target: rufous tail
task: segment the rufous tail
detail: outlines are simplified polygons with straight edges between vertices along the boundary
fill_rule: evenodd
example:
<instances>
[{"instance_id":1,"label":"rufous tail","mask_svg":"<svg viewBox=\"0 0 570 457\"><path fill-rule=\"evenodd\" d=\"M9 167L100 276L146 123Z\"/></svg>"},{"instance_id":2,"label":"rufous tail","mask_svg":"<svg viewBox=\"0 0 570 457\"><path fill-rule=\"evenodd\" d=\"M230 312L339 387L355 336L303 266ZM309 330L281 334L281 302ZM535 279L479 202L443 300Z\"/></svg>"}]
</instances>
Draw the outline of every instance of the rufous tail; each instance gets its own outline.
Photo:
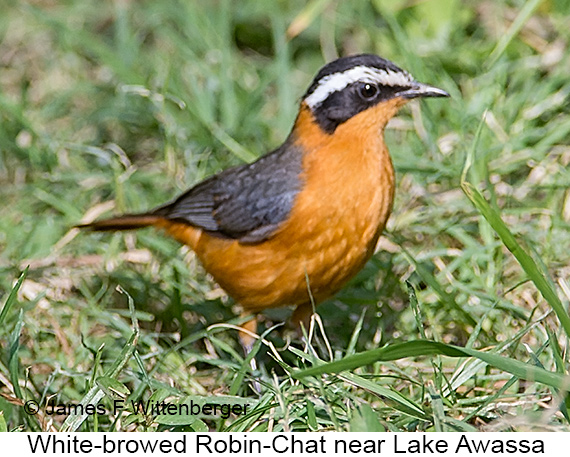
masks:
<instances>
[{"instance_id":1,"label":"rufous tail","mask_svg":"<svg viewBox=\"0 0 570 457\"><path fill-rule=\"evenodd\" d=\"M146 213L140 214L131 214L95 221L90 223L77 225L76 228L86 229L94 231L118 231L138 229L140 228L159 225L161 221L165 221L163 217Z\"/></svg>"}]
</instances>

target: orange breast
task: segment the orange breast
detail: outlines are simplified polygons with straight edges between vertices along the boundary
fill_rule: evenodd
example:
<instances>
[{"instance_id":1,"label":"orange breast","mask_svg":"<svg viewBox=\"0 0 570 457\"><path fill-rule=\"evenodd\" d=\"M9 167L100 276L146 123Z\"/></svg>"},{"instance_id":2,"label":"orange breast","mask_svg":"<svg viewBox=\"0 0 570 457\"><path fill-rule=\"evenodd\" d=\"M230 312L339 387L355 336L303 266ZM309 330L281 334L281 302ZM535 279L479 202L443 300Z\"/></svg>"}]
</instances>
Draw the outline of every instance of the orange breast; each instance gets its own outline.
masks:
<instances>
[{"instance_id":1,"label":"orange breast","mask_svg":"<svg viewBox=\"0 0 570 457\"><path fill-rule=\"evenodd\" d=\"M333 135L325 135L315 123L309 110L303 107L296 122L295 133L304 152L303 163L302 188L287 220L270 240L253 245L215 237L187 225L164 221L163 228L173 236L193 249L205 268L228 293L247 310L257 311L270 307L305 304L310 301L308 287L317 303L337 292L345 283L359 271L370 257L391 210L394 186L394 172L383 138L383 129L392 112L384 105L359 114L339 126ZM398 106L397 98L392 108L394 113Z\"/></svg>"}]
</instances>

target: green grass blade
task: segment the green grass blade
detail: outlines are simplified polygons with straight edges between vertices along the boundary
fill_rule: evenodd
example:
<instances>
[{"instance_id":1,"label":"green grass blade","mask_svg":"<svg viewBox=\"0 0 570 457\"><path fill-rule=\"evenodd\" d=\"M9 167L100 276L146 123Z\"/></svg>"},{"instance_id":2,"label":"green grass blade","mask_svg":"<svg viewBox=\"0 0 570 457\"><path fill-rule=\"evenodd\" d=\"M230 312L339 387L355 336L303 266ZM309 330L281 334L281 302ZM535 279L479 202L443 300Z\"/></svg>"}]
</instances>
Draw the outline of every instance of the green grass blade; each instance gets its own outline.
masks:
<instances>
[{"instance_id":1,"label":"green grass blade","mask_svg":"<svg viewBox=\"0 0 570 457\"><path fill-rule=\"evenodd\" d=\"M20 337L24 323L23 319L24 313L23 309L20 309L16 325L11 335L10 340L9 363L8 361L9 374L14 393L20 399L24 400L24 395L20 386L20 365L18 355L20 347ZM35 417L26 414L26 420L28 424L33 431L40 431L40 428Z\"/></svg>"},{"instance_id":2,"label":"green grass blade","mask_svg":"<svg viewBox=\"0 0 570 457\"><path fill-rule=\"evenodd\" d=\"M432 406L434 427L436 432L443 432L448 431L445 426L446 420L444 406L441 395L437 392L434 385L430 382L427 387L431 404Z\"/></svg>"},{"instance_id":3,"label":"green grass blade","mask_svg":"<svg viewBox=\"0 0 570 457\"><path fill-rule=\"evenodd\" d=\"M462 182L461 187L466 195L495 231L509 251L513 254L525 272L530 278L555 312L563 327L566 335L570 337L570 317L552 285L552 283L539 268L534 260L521 246L512 233L503 221L497 211L492 208L484 198L482 194L470 183L466 182Z\"/></svg>"},{"instance_id":4,"label":"green grass blade","mask_svg":"<svg viewBox=\"0 0 570 457\"><path fill-rule=\"evenodd\" d=\"M368 309L364 308L361 313L353 332L346 351L346 355L351 355L355 353L355 350L358 339L363 326L364 320L367 310Z\"/></svg>"},{"instance_id":5,"label":"green grass blade","mask_svg":"<svg viewBox=\"0 0 570 457\"><path fill-rule=\"evenodd\" d=\"M134 352L138 341L139 333L137 328L131 335L120 354L116 359L112 366L105 373L104 377L115 379L126 364ZM67 417L60 431L70 432L77 431L83 422L87 419L88 415L86 414L73 414ZM80 403L84 407L81 409L85 410L85 407L90 404L95 405L105 396L104 392L98 385L94 385L83 398Z\"/></svg>"},{"instance_id":6,"label":"green grass blade","mask_svg":"<svg viewBox=\"0 0 570 457\"><path fill-rule=\"evenodd\" d=\"M307 424L310 430L314 431L318 430L318 426L316 417L315 408L313 403L309 401L306 406L307 406Z\"/></svg>"},{"instance_id":7,"label":"green grass blade","mask_svg":"<svg viewBox=\"0 0 570 457\"><path fill-rule=\"evenodd\" d=\"M432 341L416 340L403 343L399 343L347 357L341 360L302 370L293 373L293 378L298 379L308 376L313 376L327 373L334 374L355 369L376 362L385 362L410 357L437 355L437 354L452 357L476 357L489 365L514 375L520 378L537 382L566 391L570 390L570 377L548 371L536 366L526 364L517 360L494 354Z\"/></svg>"},{"instance_id":8,"label":"green grass blade","mask_svg":"<svg viewBox=\"0 0 570 457\"><path fill-rule=\"evenodd\" d=\"M2 327L5 319L16 300L18 291L19 291L23 282L28 274L29 266L21 273L16 283L12 288L0 313L0 327Z\"/></svg>"},{"instance_id":9,"label":"green grass blade","mask_svg":"<svg viewBox=\"0 0 570 457\"><path fill-rule=\"evenodd\" d=\"M354 410L350 422L350 432L386 432L385 428L381 424L377 415L370 405L364 403Z\"/></svg>"},{"instance_id":10,"label":"green grass blade","mask_svg":"<svg viewBox=\"0 0 570 457\"><path fill-rule=\"evenodd\" d=\"M486 66L488 68L492 67L492 66L504 52L515 36L517 35L524 25L530 18L540 4L542 0L528 0L523 7L516 18L511 25L506 33L502 35L497 44L489 56Z\"/></svg>"},{"instance_id":11,"label":"green grass blade","mask_svg":"<svg viewBox=\"0 0 570 457\"><path fill-rule=\"evenodd\" d=\"M503 243L507 248L515 257L525 272L530 278L557 315L565 331L566 335L570 337L570 316L562 303L555 290L551 279L547 277L547 273L542 271L532 257L522 248L520 244L501 218L500 214L487 202L483 196L475 186L467 181L467 172L473 163L476 152L486 113L482 117L470 149L467 155L461 177L461 188L465 194L497 234Z\"/></svg>"},{"instance_id":12,"label":"green grass blade","mask_svg":"<svg viewBox=\"0 0 570 457\"><path fill-rule=\"evenodd\" d=\"M23 399L23 394L19 382L19 368L18 353L20 346L20 337L23 326L23 310L21 309L18 316L18 320L14 329L11 335L10 342L9 362L8 364L10 376L14 392L18 398Z\"/></svg>"},{"instance_id":13,"label":"green grass blade","mask_svg":"<svg viewBox=\"0 0 570 457\"><path fill-rule=\"evenodd\" d=\"M477 323L476 320L456 302L455 296L447 292L444 287L440 284L431 272L421 263L416 261L416 260L401 244L400 247L405 255L414 266L415 269L418 274L438 295L448 308L458 312L464 320L474 327Z\"/></svg>"},{"instance_id":14,"label":"green grass blade","mask_svg":"<svg viewBox=\"0 0 570 457\"><path fill-rule=\"evenodd\" d=\"M4 433L8 431L7 429L7 425L4 416L4 412L2 411L0 411L0 433Z\"/></svg>"},{"instance_id":15,"label":"green grass blade","mask_svg":"<svg viewBox=\"0 0 570 457\"><path fill-rule=\"evenodd\" d=\"M233 396L237 394L242 386L245 376L247 372L252 370L252 361L259 351L261 347L263 339L274 329L272 328L267 330L263 333L259 339L256 339L251 349L243 361L230 387L229 394Z\"/></svg>"},{"instance_id":16,"label":"green grass blade","mask_svg":"<svg viewBox=\"0 0 570 457\"><path fill-rule=\"evenodd\" d=\"M367 390L393 403L397 409L411 416L426 420L428 417L421 407L398 392L382 386L372 381L351 373L343 373L342 378L354 385Z\"/></svg>"},{"instance_id":17,"label":"green grass blade","mask_svg":"<svg viewBox=\"0 0 570 457\"><path fill-rule=\"evenodd\" d=\"M421 309L420 308L416 293L412 284L408 281L405 282L407 287L410 305L413 313L418 331L422 339L427 339L424 326L422 319Z\"/></svg>"}]
</instances>

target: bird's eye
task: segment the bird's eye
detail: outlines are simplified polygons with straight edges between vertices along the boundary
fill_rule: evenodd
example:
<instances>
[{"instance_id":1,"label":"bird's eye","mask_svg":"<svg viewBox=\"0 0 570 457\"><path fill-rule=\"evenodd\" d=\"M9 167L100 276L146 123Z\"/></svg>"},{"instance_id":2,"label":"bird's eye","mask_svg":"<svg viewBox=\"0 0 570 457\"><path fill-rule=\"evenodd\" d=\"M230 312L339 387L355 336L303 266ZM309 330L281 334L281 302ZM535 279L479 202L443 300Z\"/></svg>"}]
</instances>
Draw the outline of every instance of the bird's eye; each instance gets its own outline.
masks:
<instances>
[{"instance_id":1,"label":"bird's eye","mask_svg":"<svg viewBox=\"0 0 570 457\"><path fill-rule=\"evenodd\" d=\"M371 100L375 98L379 91L379 89L376 85L369 83L361 83L358 87L358 92L360 96L362 99L367 101Z\"/></svg>"}]
</instances>

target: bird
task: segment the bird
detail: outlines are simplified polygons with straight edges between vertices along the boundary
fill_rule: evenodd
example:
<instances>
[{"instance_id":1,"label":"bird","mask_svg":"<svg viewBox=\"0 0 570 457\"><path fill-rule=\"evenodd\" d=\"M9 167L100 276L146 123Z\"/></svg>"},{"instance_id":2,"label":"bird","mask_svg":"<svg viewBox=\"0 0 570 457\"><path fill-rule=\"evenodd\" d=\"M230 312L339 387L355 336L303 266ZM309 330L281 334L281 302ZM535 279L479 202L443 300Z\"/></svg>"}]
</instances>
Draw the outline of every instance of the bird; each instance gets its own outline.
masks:
<instances>
[{"instance_id":1,"label":"bird","mask_svg":"<svg viewBox=\"0 0 570 457\"><path fill-rule=\"evenodd\" d=\"M337 58L320 69L300 101L298 114L289 134L282 145L251 163L229 168L202 181L170 202L147 212L127 214L82 224L76 227L98 231L122 231L152 226L159 229L192 249L207 272L242 307L245 320L242 326L246 331L255 332L257 328L257 314L266 309L289 305L295 307L291 320L306 327L315 306L336 293L360 270L371 257L392 210L395 186L395 173L384 137L385 124L411 99L450 96L446 91L419 81L390 61L373 54L358 54ZM251 347L252 337L243 336L242 345Z\"/></svg>"}]
</instances>

